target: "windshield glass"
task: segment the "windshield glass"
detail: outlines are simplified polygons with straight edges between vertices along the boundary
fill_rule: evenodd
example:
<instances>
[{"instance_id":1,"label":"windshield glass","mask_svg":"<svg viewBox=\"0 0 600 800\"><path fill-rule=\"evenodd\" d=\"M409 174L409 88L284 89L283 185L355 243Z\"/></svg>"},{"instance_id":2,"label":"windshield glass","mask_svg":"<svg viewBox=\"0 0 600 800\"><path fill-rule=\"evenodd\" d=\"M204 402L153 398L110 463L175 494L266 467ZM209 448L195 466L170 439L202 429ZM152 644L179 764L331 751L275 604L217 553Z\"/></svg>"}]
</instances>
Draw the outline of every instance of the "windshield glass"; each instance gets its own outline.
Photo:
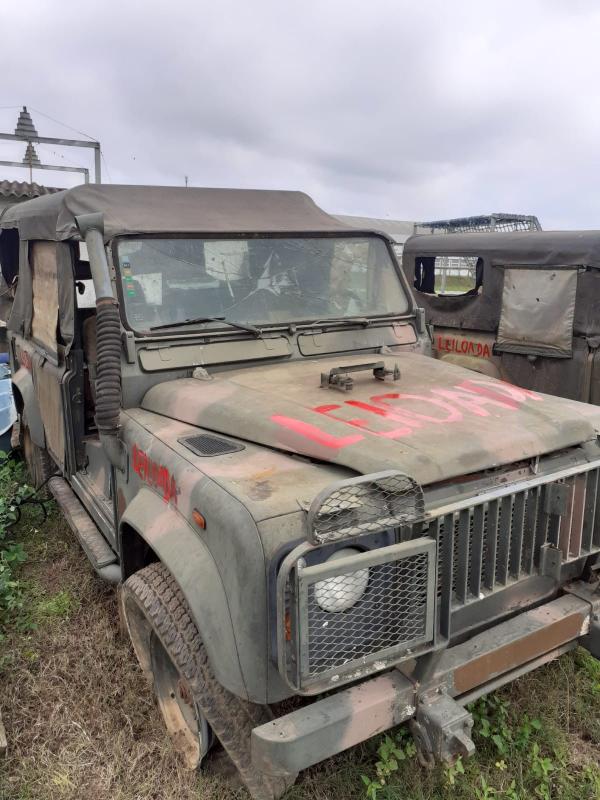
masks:
<instances>
[{"instance_id":1,"label":"windshield glass","mask_svg":"<svg viewBox=\"0 0 600 800\"><path fill-rule=\"evenodd\" d=\"M118 242L118 256L126 314L132 329L143 330L202 317L223 317L232 322L272 324L405 313L408 309L408 301L384 240L372 237L303 238L173 239L126 239Z\"/></svg>"}]
</instances>

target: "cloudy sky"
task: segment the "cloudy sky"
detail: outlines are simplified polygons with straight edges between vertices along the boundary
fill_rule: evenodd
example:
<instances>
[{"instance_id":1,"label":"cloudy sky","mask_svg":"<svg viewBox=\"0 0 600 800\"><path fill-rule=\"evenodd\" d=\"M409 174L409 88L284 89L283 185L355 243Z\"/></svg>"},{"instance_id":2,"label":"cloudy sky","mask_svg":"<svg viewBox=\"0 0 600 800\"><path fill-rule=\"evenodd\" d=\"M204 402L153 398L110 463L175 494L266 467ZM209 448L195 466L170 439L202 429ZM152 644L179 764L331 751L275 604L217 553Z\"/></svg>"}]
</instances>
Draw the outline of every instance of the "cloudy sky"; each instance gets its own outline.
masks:
<instances>
[{"instance_id":1,"label":"cloudy sky","mask_svg":"<svg viewBox=\"0 0 600 800\"><path fill-rule=\"evenodd\" d=\"M46 117L59 121L102 141L105 180L112 182L181 184L187 174L191 185L303 189L331 212L408 219L441 218L502 210L537 214L545 227L600 227L600 3L594 0L505 0L502 4L473 0L214 0L173 0L134 2L130 0L21 0L1 3L0 92L0 131L12 132L20 105L28 105L40 135L82 137ZM43 162L91 166L91 152L39 145ZM79 179L66 173L36 172L33 179L56 185L73 185ZM0 142L0 159L22 159L25 145ZM27 179L27 172L0 167L0 177Z\"/></svg>"}]
</instances>

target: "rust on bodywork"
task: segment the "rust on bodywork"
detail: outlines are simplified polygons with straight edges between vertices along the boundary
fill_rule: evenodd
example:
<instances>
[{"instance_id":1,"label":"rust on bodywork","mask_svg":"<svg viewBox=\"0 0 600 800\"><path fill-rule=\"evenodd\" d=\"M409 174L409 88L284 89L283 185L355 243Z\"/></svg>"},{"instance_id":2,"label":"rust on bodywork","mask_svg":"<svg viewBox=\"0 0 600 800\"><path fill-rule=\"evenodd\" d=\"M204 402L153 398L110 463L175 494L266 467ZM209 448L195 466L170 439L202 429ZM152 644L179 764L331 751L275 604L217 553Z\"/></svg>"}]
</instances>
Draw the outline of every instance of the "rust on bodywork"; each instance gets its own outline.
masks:
<instances>
[{"instance_id":1,"label":"rust on bodywork","mask_svg":"<svg viewBox=\"0 0 600 800\"><path fill-rule=\"evenodd\" d=\"M304 768L351 747L411 717L415 711L415 690L413 684L398 672L391 672L345 690L272 721L254 730L252 736L252 753L254 764L270 774L284 774L296 771L299 760ZM294 750L290 749L290 742L294 742Z\"/></svg>"},{"instance_id":2,"label":"rust on bodywork","mask_svg":"<svg viewBox=\"0 0 600 800\"><path fill-rule=\"evenodd\" d=\"M454 671L454 687L457 694L463 694L491 680L495 677L509 671L565 644L580 636L587 616L580 607L566 615L564 608L550 605L526 613L531 620L539 622L540 627L524 637L497 647L474 658Z\"/></svg>"}]
</instances>

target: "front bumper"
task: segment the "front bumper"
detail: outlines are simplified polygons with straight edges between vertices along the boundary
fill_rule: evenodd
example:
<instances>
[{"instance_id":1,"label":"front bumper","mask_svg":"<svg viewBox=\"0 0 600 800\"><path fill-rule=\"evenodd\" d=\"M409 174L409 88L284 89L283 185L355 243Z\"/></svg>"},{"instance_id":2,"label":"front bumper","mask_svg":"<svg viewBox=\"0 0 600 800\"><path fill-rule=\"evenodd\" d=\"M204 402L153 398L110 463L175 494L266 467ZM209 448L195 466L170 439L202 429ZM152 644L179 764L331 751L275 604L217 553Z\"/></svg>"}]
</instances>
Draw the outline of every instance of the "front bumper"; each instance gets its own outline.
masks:
<instances>
[{"instance_id":1,"label":"front bumper","mask_svg":"<svg viewBox=\"0 0 600 800\"><path fill-rule=\"evenodd\" d=\"M581 643L599 658L600 624L600 594L597 587L579 582L565 587L565 595L493 627L462 644L434 653L364 682L326 697L256 728L252 731L252 758L256 767L270 775L291 775L412 718L419 746L432 751L425 755L446 759L471 752L470 729L472 721L463 707L473 700L553 659Z\"/></svg>"}]
</instances>

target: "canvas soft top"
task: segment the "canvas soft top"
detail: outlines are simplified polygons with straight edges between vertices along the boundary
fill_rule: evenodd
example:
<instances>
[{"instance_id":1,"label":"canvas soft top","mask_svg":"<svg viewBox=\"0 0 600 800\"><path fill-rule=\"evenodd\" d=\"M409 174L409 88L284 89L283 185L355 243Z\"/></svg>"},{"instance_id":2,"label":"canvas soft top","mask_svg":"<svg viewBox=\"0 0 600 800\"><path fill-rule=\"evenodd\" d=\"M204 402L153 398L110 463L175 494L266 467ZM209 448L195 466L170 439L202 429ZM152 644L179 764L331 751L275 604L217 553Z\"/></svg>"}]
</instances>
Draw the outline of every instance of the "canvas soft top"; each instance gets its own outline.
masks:
<instances>
[{"instance_id":1,"label":"canvas soft top","mask_svg":"<svg viewBox=\"0 0 600 800\"><path fill-rule=\"evenodd\" d=\"M409 238L404 246L403 257L406 264L409 257L439 255L484 256L490 264L504 265L508 262L513 264L550 265L563 265L563 264L600 267L600 231L588 230L586 231L533 231L509 233L505 232L495 232L438 234L415 235Z\"/></svg>"},{"instance_id":2,"label":"canvas soft top","mask_svg":"<svg viewBox=\"0 0 600 800\"><path fill-rule=\"evenodd\" d=\"M296 233L335 233L346 234L357 231L321 210L309 196L301 192L289 191L121 185L101 185L88 184L8 207L0 217L0 228L18 228L21 240L64 240L79 237L75 219L78 215L100 212L104 215L105 237L107 241L116 236L132 234L161 234Z\"/></svg>"}]
</instances>

